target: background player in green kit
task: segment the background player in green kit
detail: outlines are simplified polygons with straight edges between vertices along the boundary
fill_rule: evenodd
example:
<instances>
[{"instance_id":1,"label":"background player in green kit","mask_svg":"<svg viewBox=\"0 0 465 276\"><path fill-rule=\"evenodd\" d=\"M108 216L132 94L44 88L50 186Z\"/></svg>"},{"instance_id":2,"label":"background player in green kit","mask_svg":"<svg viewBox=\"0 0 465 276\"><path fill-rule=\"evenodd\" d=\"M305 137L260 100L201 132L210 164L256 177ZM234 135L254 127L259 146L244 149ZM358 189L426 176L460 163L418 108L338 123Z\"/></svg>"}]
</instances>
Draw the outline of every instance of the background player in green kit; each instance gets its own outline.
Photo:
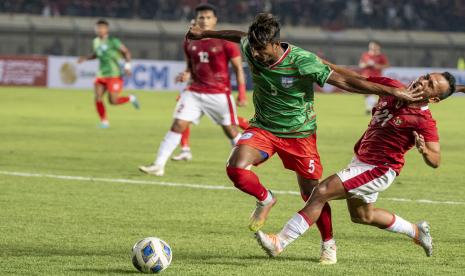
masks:
<instances>
[{"instance_id":1,"label":"background player in green kit","mask_svg":"<svg viewBox=\"0 0 465 276\"><path fill-rule=\"evenodd\" d=\"M124 96L120 96L123 86L123 73L120 66L120 61L123 56L125 61L124 68L124 75L131 76L131 55L129 50L119 39L109 35L109 23L105 20L100 20L96 22L95 31L97 36L93 41L93 53L88 56L79 57L78 63L98 58L99 62L99 67L96 78L94 82L95 100L96 109L99 116L102 128L109 128L109 122L107 117L103 99L105 92L109 91L109 102L113 105L118 105L130 102L139 110L139 104L135 95Z\"/></svg>"},{"instance_id":2,"label":"background player in green kit","mask_svg":"<svg viewBox=\"0 0 465 276\"><path fill-rule=\"evenodd\" d=\"M254 85L253 102L255 109L255 115L250 121L251 128L247 129L233 150L227 164L227 174L237 188L257 198L257 205L251 217L249 228L255 232L263 226L270 210L276 202L275 196L261 184L257 176L250 169L252 165L258 165L277 153L283 162L284 167L296 172L302 198L306 201L322 175L322 169L316 143L316 115L313 108L314 100L313 84L323 85L329 83L342 89L361 94L393 95L404 100L412 101L421 99L421 92L394 88L368 82L349 75L342 75L333 71L315 55L291 44L280 41L280 25L276 18L269 14L259 14L249 28L248 33L233 30L219 31L203 31L195 26L191 27L186 37L190 39L216 38L229 40L241 44L241 50L248 62L251 69ZM332 236L331 213L330 206L326 204L317 223L322 239L320 264L333 264L337 262L335 241Z\"/></svg>"}]
</instances>

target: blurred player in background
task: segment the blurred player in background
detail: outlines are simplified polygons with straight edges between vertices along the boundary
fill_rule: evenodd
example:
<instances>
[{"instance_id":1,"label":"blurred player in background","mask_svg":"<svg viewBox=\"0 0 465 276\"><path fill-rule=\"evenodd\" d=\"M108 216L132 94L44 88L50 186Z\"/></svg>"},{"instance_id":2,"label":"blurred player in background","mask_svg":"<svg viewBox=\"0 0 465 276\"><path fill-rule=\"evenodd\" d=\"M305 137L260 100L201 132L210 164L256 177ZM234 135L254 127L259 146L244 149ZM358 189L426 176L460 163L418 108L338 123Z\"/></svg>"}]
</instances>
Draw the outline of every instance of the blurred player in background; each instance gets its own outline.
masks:
<instances>
[{"instance_id":1,"label":"blurred player in background","mask_svg":"<svg viewBox=\"0 0 465 276\"><path fill-rule=\"evenodd\" d=\"M160 176L164 174L166 163L180 142L184 133L185 137L189 135L185 132L191 123L197 124L204 113L220 126L234 147L241 135L237 128L238 122L235 103L231 93L231 86L228 65L230 61L235 72L239 88L239 104L245 104L245 77L242 65L242 60L240 51L236 44L218 39L205 39L197 41L185 40L184 45L187 67L177 78L178 82L190 81L185 91L181 93L174 114L173 124L160 145L156 159L152 164L145 166L140 166L139 170L145 173ZM196 14L195 24L203 30L213 30L217 23L216 8L209 4L201 4L195 8ZM190 152L186 152L183 158L191 157Z\"/></svg>"},{"instance_id":2,"label":"blurred player in background","mask_svg":"<svg viewBox=\"0 0 465 276\"><path fill-rule=\"evenodd\" d=\"M131 102L136 109L139 109L139 104L135 95L124 96L120 96L123 88L123 73L120 66L121 57L125 59L124 70L124 75L131 76L131 54L128 48L117 38L109 35L109 23L105 20L101 19L96 22L95 31L97 36L93 41L93 53L88 56L83 56L78 59L78 64L88 60L99 59L99 68L97 73L97 77L94 82L95 100L96 109L100 119L100 128L109 128L109 122L106 114L106 110L103 101L104 93L109 92L109 102L113 105L119 105Z\"/></svg>"},{"instance_id":3,"label":"blurred player in background","mask_svg":"<svg viewBox=\"0 0 465 276\"><path fill-rule=\"evenodd\" d=\"M242 136L231 154L226 167L227 174L236 188L256 198L257 203L250 220L249 229L255 232L263 227L270 211L277 201L275 195L262 184L257 175L249 169L265 162L277 152L283 163L284 167L295 172L303 200L307 200L318 185L323 169L317 148L316 127L316 114L314 110L314 96L313 83L321 86L328 83L345 90L360 93L375 93L381 95L395 95L401 98L405 97L410 100L418 98L413 97L403 89L396 89L372 83L335 72L315 55L296 46L280 41L280 24L272 14L262 13L256 16L247 33L235 30L211 31L192 26L186 37L193 39L220 38L241 44L241 49L247 60L253 76L254 84L253 101L256 115L250 122L251 126ZM320 264L333 264L337 262L335 241L332 233L331 210L329 204L325 204L317 223L322 239L320 257Z\"/></svg>"},{"instance_id":4,"label":"blurred player in background","mask_svg":"<svg viewBox=\"0 0 465 276\"><path fill-rule=\"evenodd\" d=\"M190 127L189 125L182 134L181 141L180 140L181 152L177 155L172 157L172 161L190 161L193 157L190 146ZM238 80L238 91L237 106L242 107L247 105L246 87L245 82L240 84ZM176 78L176 83L181 83L188 82L192 80L189 66L189 62L186 54L186 61L187 65L185 71L180 73ZM239 116L237 116L238 122L238 126L243 130L248 128L249 124L247 119ZM195 19L191 20L191 25L195 25L196 23ZM237 79L237 74L240 74L242 72L235 71ZM179 95L177 101L180 97Z\"/></svg>"},{"instance_id":5,"label":"blurred player in background","mask_svg":"<svg viewBox=\"0 0 465 276\"><path fill-rule=\"evenodd\" d=\"M424 91L425 99L418 102L410 103L403 102L391 96L381 96L376 106L368 128L356 144L354 148L355 155L347 168L327 178L316 187L303 209L293 216L277 235L261 233L257 233L257 240L264 250L271 256L277 256L289 245L309 229L319 217L322 209L330 200L341 199L346 199L352 222L374 226L387 231L406 235L422 247L428 257L432 255L433 247L429 224L424 221L414 224L388 211L374 206L379 193L387 189L393 182L403 167L405 162L404 156L413 146L417 148L425 163L432 168L437 168L440 163L440 150L439 137L435 121L428 107L428 103L436 103L447 98L456 91L455 79L449 72L429 74L422 76L412 83L410 88ZM365 80L393 87L405 87L399 81L382 77L370 77ZM347 70L332 65L332 70L341 72Z\"/></svg>"},{"instance_id":6,"label":"blurred player in background","mask_svg":"<svg viewBox=\"0 0 465 276\"><path fill-rule=\"evenodd\" d=\"M381 45L376 41L370 41L368 47L368 51L362 54L359 62L359 66L361 70L361 75L365 77L381 77L384 69L389 67L389 62L386 56L381 53ZM373 108L377 102L377 95L365 95L366 114L369 115L371 114Z\"/></svg>"}]
</instances>

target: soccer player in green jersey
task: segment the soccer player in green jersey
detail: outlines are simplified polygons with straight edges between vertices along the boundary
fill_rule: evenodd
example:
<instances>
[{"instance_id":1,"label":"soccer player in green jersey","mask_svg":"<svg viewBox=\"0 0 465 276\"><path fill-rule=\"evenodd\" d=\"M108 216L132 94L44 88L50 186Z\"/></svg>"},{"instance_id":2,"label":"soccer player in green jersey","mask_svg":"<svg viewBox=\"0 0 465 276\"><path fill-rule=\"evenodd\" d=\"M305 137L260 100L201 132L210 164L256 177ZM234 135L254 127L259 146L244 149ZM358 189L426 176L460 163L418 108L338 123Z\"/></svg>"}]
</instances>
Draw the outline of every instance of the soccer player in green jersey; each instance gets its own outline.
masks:
<instances>
[{"instance_id":1,"label":"soccer player in green jersey","mask_svg":"<svg viewBox=\"0 0 465 276\"><path fill-rule=\"evenodd\" d=\"M264 224L269 212L276 201L275 196L261 184L257 176L249 168L264 162L276 152L283 162L284 167L296 172L302 197L306 202L322 175L322 168L316 142L316 116L314 110L314 97L313 84L323 85L328 83L345 90L362 94L393 95L403 100L412 101L422 99L422 92L389 87L338 73L312 53L290 44L280 41L280 25L274 15L263 13L258 15L250 26L248 33L233 30L217 31L203 31L193 25L186 35L188 39L217 38L240 43L242 52L246 58L251 69L254 85L253 102L255 109L255 115L250 121L251 126L243 135L232 152L227 164L227 174L237 188L257 198L257 205L251 216L249 228L256 233ZM320 264L333 264L337 262L335 241L332 236L331 209L326 203L317 222L322 238Z\"/></svg>"},{"instance_id":2,"label":"soccer player in green jersey","mask_svg":"<svg viewBox=\"0 0 465 276\"><path fill-rule=\"evenodd\" d=\"M124 75L131 76L131 54L129 50L119 39L109 35L109 23L105 20L101 19L96 22L95 31L97 36L93 41L93 53L88 56L83 56L79 58L78 63L98 58L99 62L99 67L96 78L94 82L95 100L96 109L100 119L100 127L105 128L109 128L109 122L106 115L105 107L103 103L103 99L105 92L109 91L109 102L113 105L118 105L131 102L136 109L139 109L139 104L135 95L124 96L120 96L123 86L123 73L120 66L120 61L123 56L125 61L124 68Z\"/></svg>"}]
</instances>

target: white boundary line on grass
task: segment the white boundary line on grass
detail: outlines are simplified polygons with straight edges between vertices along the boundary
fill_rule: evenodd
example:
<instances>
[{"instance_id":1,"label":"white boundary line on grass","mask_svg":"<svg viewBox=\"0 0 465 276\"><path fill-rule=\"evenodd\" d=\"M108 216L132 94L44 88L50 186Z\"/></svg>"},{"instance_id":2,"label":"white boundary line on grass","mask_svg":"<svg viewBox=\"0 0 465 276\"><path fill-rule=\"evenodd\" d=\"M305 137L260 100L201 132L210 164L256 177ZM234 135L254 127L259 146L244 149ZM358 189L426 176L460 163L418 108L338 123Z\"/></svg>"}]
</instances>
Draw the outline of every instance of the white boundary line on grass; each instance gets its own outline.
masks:
<instances>
[{"instance_id":1,"label":"white boundary line on grass","mask_svg":"<svg viewBox=\"0 0 465 276\"><path fill-rule=\"evenodd\" d=\"M166 182L164 181L140 180L117 178L102 178L98 177L76 176L58 175L52 174L34 173L22 172L0 171L1 175L24 177L28 177L47 178L67 180L81 181L96 182L119 183L131 184L164 186L173 187L180 187L196 189L221 190L236 190L232 186L212 185L196 184L182 183ZM465 205L465 202L457 201L437 201L425 199L416 199L396 198L381 198L385 200L400 202L409 202L425 204L433 204L456 205ZM273 190L273 193L278 194L296 195L300 196L300 193L295 191Z\"/></svg>"}]
</instances>

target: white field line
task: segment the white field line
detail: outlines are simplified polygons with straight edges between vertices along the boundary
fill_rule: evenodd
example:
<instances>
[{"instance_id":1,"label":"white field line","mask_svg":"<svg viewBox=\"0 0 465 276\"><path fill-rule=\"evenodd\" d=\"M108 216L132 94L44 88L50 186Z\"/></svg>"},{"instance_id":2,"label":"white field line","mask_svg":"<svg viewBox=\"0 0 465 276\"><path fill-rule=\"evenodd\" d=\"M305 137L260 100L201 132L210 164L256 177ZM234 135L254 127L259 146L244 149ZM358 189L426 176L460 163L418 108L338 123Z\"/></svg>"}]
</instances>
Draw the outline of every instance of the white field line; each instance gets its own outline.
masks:
<instances>
[{"instance_id":1,"label":"white field line","mask_svg":"<svg viewBox=\"0 0 465 276\"><path fill-rule=\"evenodd\" d=\"M58 175L52 174L34 173L22 172L0 171L1 175L24 177L28 177L47 178L67 180L81 181L96 182L119 183L143 185L153 185L160 186L177 187L197 189L218 190L235 190L233 186L213 185L195 184L183 183L167 182L163 181L141 180L126 179L120 178L102 178L96 177L76 176ZM385 200L400 202L410 202L424 204L433 204L456 205L465 205L465 202L459 201L438 201L426 199L390 198L381 198ZM296 195L300 197L300 193L295 191L273 190L273 193L278 194Z\"/></svg>"}]
</instances>

